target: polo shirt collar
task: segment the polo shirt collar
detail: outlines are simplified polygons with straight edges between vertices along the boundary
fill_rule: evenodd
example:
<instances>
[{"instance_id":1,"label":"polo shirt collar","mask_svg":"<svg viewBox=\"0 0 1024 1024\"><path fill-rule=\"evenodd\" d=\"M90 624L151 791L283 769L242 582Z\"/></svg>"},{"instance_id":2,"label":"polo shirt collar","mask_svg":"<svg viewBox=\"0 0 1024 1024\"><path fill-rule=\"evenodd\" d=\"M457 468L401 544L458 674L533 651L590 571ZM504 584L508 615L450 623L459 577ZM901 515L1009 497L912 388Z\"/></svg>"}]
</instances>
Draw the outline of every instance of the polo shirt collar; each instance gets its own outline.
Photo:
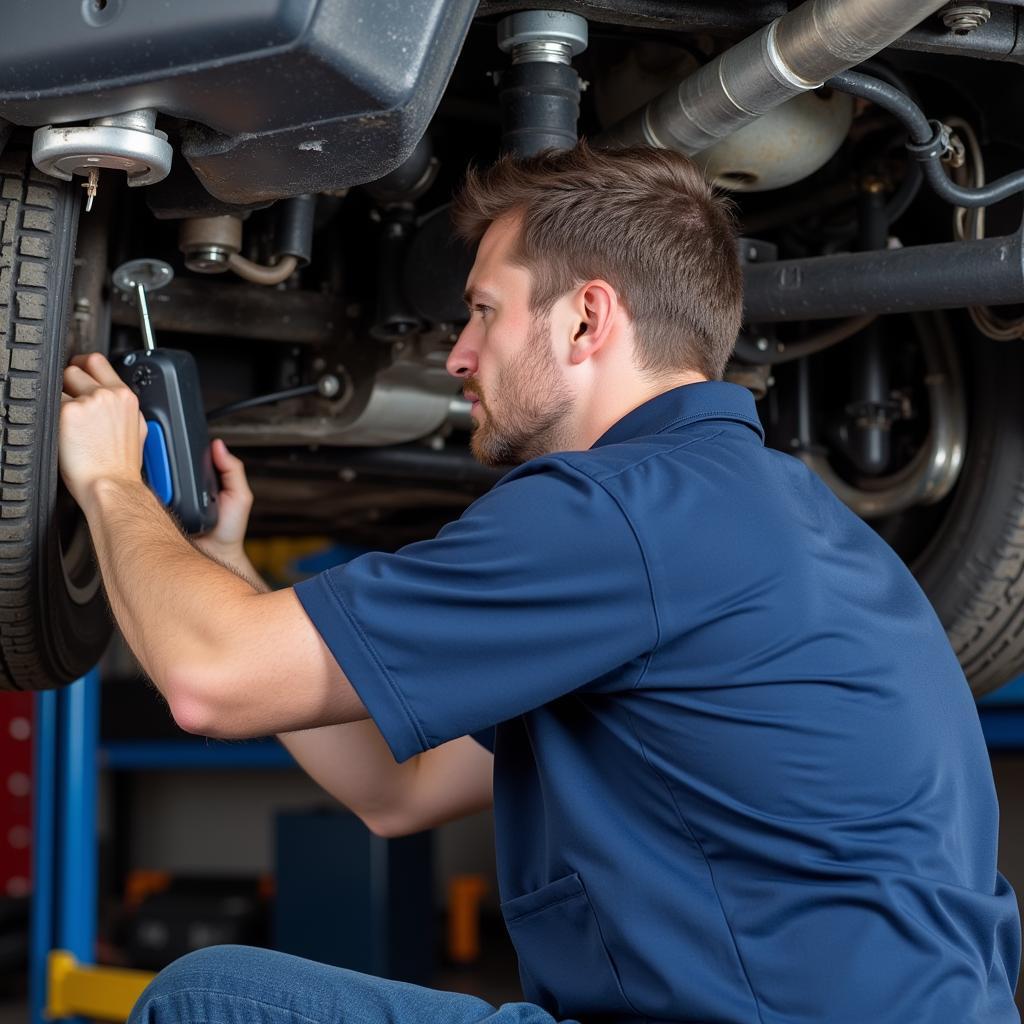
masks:
<instances>
[{"instance_id":1,"label":"polo shirt collar","mask_svg":"<svg viewBox=\"0 0 1024 1024\"><path fill-rule=\"evenodd\" d=\"M630 412L617 422L594 443L594 448L673 430L694 422L706 420L727 420L745 424L755 431L763 443L764 431L757 414L753 395L747 388L724 381L707 381L683 385L656 396Z\"/></svg>"}]
</instances>

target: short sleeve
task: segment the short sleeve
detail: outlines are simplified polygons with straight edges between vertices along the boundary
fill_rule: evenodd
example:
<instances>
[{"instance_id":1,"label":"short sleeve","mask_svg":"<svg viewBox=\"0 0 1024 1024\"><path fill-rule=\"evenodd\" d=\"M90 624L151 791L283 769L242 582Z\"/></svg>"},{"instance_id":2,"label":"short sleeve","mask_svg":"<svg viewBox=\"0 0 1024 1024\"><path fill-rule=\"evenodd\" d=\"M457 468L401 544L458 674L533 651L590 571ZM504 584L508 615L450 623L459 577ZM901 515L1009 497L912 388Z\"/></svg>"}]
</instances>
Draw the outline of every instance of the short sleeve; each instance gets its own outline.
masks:
<instances>
[{"instance_id":1,"label":"short sleeve","mask_svg":"<svg viewBox=\"0 0 1024 1024\"><path fill-rule=\"evenodd\" d=\"M630 523L614 499L599 483L558 458L545 458L513 472L431 540L410 545L393 554L372 552L296 585L295 590L305 610L360 697L399 762L458 736L477 733L627 668L655 647L657 631L646 564Z\"/></svg>"},{"instance_id":2,"label":"short sleeve","mask_svg":"<svg viewBox=\"0 0 1024 1024\"><path fill-rule=\"evenodd\" d=\"M496 736L494 726L472 734L471 738L488 751L493 754L494 752Z\"/></svg>"}]
</instances>

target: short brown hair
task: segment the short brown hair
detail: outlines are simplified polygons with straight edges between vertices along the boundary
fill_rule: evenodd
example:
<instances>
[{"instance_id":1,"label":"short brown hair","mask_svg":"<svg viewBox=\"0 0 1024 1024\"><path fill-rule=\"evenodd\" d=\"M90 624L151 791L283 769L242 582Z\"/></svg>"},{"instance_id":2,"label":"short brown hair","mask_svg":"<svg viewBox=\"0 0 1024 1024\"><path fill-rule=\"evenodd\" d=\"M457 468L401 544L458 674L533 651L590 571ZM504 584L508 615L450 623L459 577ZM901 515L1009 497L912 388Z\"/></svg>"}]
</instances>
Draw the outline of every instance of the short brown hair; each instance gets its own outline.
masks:
<instances>
[{"instance_id":1,"label":"short brown hair","mask_svg":"<svg viewBox=\"0 0 1024 1024\"><path fill-rule=\"evenodd\" d=\"M715 191L692 160L676 152L640 147L596 151L582 142L572 150L548 151L526 159L504 157L484 170L470 169L452 210L458 234L470 243L477 243L492 222L508 214L522 216L515 260L532 273L531 309L540 316L549 313L556 300L577 285L593 278L604 278L616 289L633 323L637 344L635 359L640 369L653 375L691 368L711 379L721 379L741 324L742 280L730 203Z\"/></svg>"}]
</instances>

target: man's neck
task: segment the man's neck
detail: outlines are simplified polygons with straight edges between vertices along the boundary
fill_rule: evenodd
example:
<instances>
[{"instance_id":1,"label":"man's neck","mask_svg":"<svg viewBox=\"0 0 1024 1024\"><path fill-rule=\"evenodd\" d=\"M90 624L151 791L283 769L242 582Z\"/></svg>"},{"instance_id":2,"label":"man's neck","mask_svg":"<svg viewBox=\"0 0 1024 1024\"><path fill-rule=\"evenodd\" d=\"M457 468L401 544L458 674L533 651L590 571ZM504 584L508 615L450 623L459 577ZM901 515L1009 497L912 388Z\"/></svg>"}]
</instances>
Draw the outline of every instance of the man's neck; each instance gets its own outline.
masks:
<instances>
[{"instance_id":1,"label":"man's neck","mask_svg":"<svg viewBox=\"0 0 1024 1024\"><path fill-rule=\"evenodd\" d=\"M617 382L610 388L596 391L586 408L581 409L577 425L578 450L587 450L616 423L630 413L652 399L678 387L688 384L706 381L706 377L696 372L687 371L659 378L655 381L637 376L631 379L628 387L623 387L621 382Z\"/></svg>"}]
</instances>

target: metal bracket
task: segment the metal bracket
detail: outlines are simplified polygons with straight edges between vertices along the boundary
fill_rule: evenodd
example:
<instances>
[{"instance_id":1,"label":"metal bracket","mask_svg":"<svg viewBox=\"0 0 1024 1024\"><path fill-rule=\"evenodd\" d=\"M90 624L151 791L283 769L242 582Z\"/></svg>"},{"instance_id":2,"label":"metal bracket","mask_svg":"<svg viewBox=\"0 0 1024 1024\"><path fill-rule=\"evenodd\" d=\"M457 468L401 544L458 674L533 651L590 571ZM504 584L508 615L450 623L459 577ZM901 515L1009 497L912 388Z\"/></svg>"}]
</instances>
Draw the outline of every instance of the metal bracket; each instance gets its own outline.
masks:
<instances>
[{"instance_id":1,"label":"metal bracket","mask_svg":"<svg viewBox=\"0 0 1024 1024\"><path fill-rule=\"evenodd\" d=\"M69 182L75 173L84 176L103 168L126 171L129 187L153 184L165 178L170 170L173 154L166 133L155 128L156 111L147 109L96 119L88 125L70 126L46 125L36 130L33 137L32 158L35 165L42 172Z\"/></svg>"}]
</instances>

